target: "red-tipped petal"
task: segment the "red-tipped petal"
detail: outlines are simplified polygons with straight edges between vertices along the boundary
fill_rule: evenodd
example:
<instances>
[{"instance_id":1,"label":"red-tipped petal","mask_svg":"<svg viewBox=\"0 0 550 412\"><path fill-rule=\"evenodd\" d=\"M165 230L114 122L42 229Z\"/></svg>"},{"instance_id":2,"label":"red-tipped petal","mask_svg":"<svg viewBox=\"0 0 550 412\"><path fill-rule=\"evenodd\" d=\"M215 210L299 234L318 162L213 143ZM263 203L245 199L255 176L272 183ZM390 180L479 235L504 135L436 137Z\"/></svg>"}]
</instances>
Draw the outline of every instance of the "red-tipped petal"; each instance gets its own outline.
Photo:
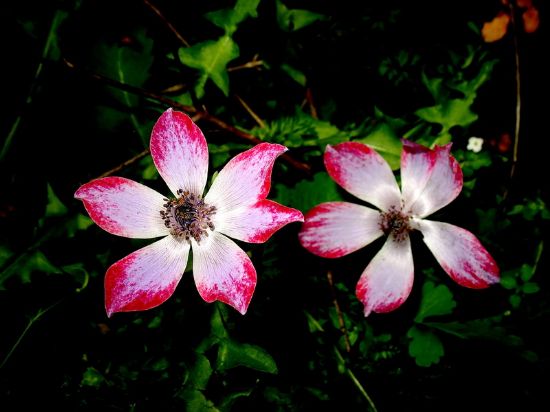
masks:
<instances>
[{"instance_id":1,"label":"red-tipped petal","mask_svg":"<svg viewBox=\"0 0 550 412\"><path fill-rule=\"evenodd\" d=\"M236 245L232 240L217 232L212 232L210 236L201 241L200 246L193 242L193 273L197 289L200 295L206 302L221 301L233 307L242 314L246 313L256 285L256 271L250 259L245 252Z\"/></svg>"},{"instance_id":2,"label":"red-tipped petal","mask_svg":"<svg viewBox=\"0 0 550 412\"><path fill-rule=\"evenodd\" d=\"M380 227L380 213L364 206L345 202L329 202L320 204L312 209L306 214L304 223L299 234L299 240L306 249L312 253L325 258L337 258L353 252L365 246L384 234Z\"/></svg>"},{"instance_id":3,"label":"red-tipped petal","mask_svg":"<svg viewBox=\"0 0 550 412\"><path fill-rule=\"evenodd\" d=\"M416 143L403 139L403 148L401 158L401 183L403 200L405 205L412 205L417 199L424 189L431 176L436 161L435 151Z\"/></svg>"},{"instance_id":4,"label":"red-tipped petal","mask_svg":"<svg viewBox=\"0 0 550 412\"><path fill-rule=\"evenodd\" d=\"M474 235L465 229L446 223L424 220L418 220L418 227L424 237L424 241L442 267L451 277L454 281L463 286L477 289L486 287L499 281L499 270L495 261Z\"/></svg>"},{"instance_id":5,"label":"red-tipped petal","mask_svg":"<svg viewBox=\"0 0 550 412\"><path fill-rule=\"evenodd\" d=\"M350 193L362 200L372 204L382 210L387 210L392 206L397 207L401 205L401 195L394 176L388 164L376 151L361 143L355 142L345 142L333 146L327 145L324 157L324 162L328 173L337 183Z\"/></svg>"},{"instance_id":6,"label":"red-tipped petal","mask_svg":"<svg viewBox=\"0 0 550 412\"><path fill-rule=\"evenodd\" d=\"M260 200L265 199L269 192L271 185L271 176L274 163L277 157L287 150L284 146L278 144L262 143L232 158L219 173L205 198L205 202L216 206L219 217L237 209L255 204Z\"/></svg>"},{"instance_id":7,"label":"red-tipped petal","mask_svg":"<svg viewBox=\"0 0 550 412\"><path fill-rule=\"evenodd\" d=\"M198 195L202 195L206 184L208 168L208 150L206 141L202 132L194 122L186 114L168 109L158 120L152 130L150 148L153 160L160 174L174 195L176 195L179 189L186 190Z\"/></svg>"},{"instance_id":8,"label":"red-tipped petal","mask_svg":"<svg viewBox=\"0 0 550 412\"><path fill-rule=\"evenodd\" d=\"M167 235L168 231L161 218L160 211L164 210L163 204L165 203L161 194L141 184L131 180L119 177L107 177L94 180L81 186L75 194L75 198L82 200L87 211L94 222L103 229L110 233L121 236L133 238L152 238Z\"/></svg>"},{"instance_id":9,"label":"red-tipped petal","mask_svg":"<svg viewBox=\"0 0 550 412\"><path fill-rule=\"evenodd\" d=\"M356 288L356 294L358 298L364 305L364 313L367 317L371 312L382 313L393 311L403 304L411 292L414 276L414 267L409 237L399 241L390 236L382 248L369 264L361 276Z\"/></svg>"},{"instance_id":10,"label":"red-tipped petal","mask_svg":"<svg viewBox=\"0 0 550 412\"><path fill-rule=\"evenodd\" d=\"M253 205L233 210L223 215L223 220L215 218L219 215L214 216L214 221L216 230L233 238L250 243L262 243L266 241L278 230L289 223L304 220L302 213L295 209L290 208L269 200L262 200Z\"/></svg>"},{"instance_id":11,"label":"red-tipped petal","mask_svg":"<svg viewBox=\"0 0 550 412\"><path fill-rule=\"evenodd\" d=\"M116 312L139 311L153 308L164 302L172 295L184 272L188 257L189 247L188 242L180 242L170 235L154 243L136 251L115 263L108 269L105 279L105 291L106 309L108 316Z\"/></svg>"},{"instance_id":12,"label":"red-tipped petal","mask_svg":"<svg viewBox=\"0 0 550 412\"><path fill-rule=\"evenodd\" d=\"M434 163L431 169L424 165L413 168L409 171L407 166L405 167L407 177L406 183L408 193L414 194L415 198L412 203L405 201L405 210L419 217L425 217L435 212L448 204L457 197L462 189L463 181L463 175L459 164L450 153L451 143L444 146L436 146L433 150L431 155ZM406 161L409 165L415 163L419 164L429 162L425 157L429 156L424 150L417 150L415 153L408 153ZM431 171L428 178L427 180L425 175ZM413 173L418 173L413 179Z\"/></svg>"}]
</instances>

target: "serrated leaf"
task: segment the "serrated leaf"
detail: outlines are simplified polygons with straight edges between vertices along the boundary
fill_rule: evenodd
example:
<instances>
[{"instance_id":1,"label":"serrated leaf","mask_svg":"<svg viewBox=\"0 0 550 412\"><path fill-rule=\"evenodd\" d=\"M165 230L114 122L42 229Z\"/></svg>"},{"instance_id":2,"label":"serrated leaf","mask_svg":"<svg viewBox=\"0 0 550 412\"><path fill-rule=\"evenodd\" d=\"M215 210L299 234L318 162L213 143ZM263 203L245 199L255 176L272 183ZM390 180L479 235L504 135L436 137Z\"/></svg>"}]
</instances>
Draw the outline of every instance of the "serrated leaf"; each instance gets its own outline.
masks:
<instances>
[{"instance_id":1,"label":"serrated leaf","mask_svg":"<svg viewBox=\"0 0 550 412\"><path fill-rule=\"evenodd\" d=\"M440 358L444 355L444 348L440 339L433 333L429 331L424 331L414 326L408 330L407 336L412 339L409 344L409 355L414 358L416 363L418 366L427 367L439 362Z\"/></svg>"},{"instance_id":2,"label":"serrated leaf","mask_svg":"<svg viewBox=\"0 0 550 412\"><path fill-rule=\"evenodd\" d=\"M276 6L277 22L279 26L283 31L290 32L299 30L317 21L325 20L328 18L324 15L306 10L298 9L288 9L280 0L276 0Z\"/></svg>"},{"instance_id":3,"label":"serrated leaf","mask_svg":"<svg viewBox=\"0 0 550 412\"><path fill-rule=\"evenodd\" d=\"M237 0L236 5L232 8L223 9L207 13L205 17L215 25L225 30L226 34L230 35L236 31L238 25L248 17L257 17L257 10L260 0Z\"/></svg>"},{"instance_id":4,"label":"serrated leaf","mask_svg":"<svg viewBox=\"0 0 550 412\"><path fill-rule=\"evenodd\" d=\"M402 144L395 132L387 123L381 123L374 128L367 136L357 140L355 140L366 144L377 151L388 163L393 170L399 169L402 146Z\"/></svg>"},{"instance_id":5,"label":"serrated leaf","mask_svg":"<svg viewBox=\"0 0 550 412\"><path fill-rule=\"evenodd\" d=\"M200 71L200 76L195 86L195 92L198 98L204 97L204 87L208 78L227 96L229 93L229 79L227 71L227 64L232 60L239 56L239 49L237 45L230 36L226 35L216 40L210 40L198 43L191 47L179 49L179 57L182 63L187 66L196 69Z\"/></svg>"},{"instance_id":6,"label":"serrated leaf","mask_svg":"<svg viewBox=\"0 0 550 412\"><path fill-rule=\"evenodd\" d=\"M242 344L228 339L224 339L219 342L216 369L219 371L224 371L238 366L242 366L267 373L276 374L278 370L274 360L269 353L259 346L247 344Z\"/></svg>"},{"instance_id":7,"label":"serrated leaf","mask_svg":"<svg viewBox=\"0 0 550 412\"><path fill-rule=\"evenodd\" d=\"M444 103L429 107L418 109L415 113L416 115L427 122L439 124L442 126L442 134L448 132L452 127L457 126L467 127L478 119L478 115L472 112L470 108L473 102L472 100L466 99L447 99Z\"/></svg>"},{"instance_id":8,"label":"serrated leaf","mask_svg":"<svg viewBox=\"0 0 550 412\"><path fill-rule=\"evenodd\" d=\"M435 286L434 282L426 281L423 286L422 291L422 298L418 312L415 318L415 322L423 322L425 318L433 316L440 316L450 314L456 306L456 302L454 301L452 292L444 285Z\"/></svg>"},{"instance_id":9,"label":"serrated leaf","mask_svg":"<svg viewBox=\"0 0 550 412\"><path fill-rule=\"evenodd\" d=\"M48 202L46 208L45 217L62 216L66 214L68 210L67 208L59 199L55 194L50 184L48 182L47 187L47 192Z\"/></svg>"},{"instance_id":10,"label":"serrated leaf","mask_svg":"<svg viewBox=\"0 0 550 412\"><path fill-rule=\"evenodd\" d=\"M289 187L282 184L276 184L276 189L277 193L276 200L281 203L301 210L306 211L318 204L325 202L343 200L338 191L338 187L326 172L319 172L314 175L312 180L302 180L293 187Z\"/></svg>"}]
</instances>

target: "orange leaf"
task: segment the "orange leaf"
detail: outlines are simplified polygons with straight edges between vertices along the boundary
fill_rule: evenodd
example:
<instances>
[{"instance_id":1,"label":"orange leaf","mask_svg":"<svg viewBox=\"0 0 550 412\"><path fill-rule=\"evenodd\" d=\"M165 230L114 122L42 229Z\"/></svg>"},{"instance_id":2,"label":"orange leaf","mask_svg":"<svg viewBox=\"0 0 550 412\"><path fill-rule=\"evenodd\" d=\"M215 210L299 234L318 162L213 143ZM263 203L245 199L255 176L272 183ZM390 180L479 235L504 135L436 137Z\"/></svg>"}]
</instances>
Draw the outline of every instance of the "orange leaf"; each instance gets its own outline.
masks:
<instances>
[{"instance_id":1,"label":"orange leaf","mask_svg":"<svg viewBox=\"0 0 550 412\"><path fill-rule=\"evenodd\" d=\"M507 27L510 20L509 15L503 12L499 12L499 13L492 21L484 23L481 33L483 38L485 42L490 43L499 40L504 37L507 31Z\"/></svg>"},{"instance_id":2,"label":"orange leaf","mask_svg":"<svg viewBox=\"0 0 550 412\"><path fill-rule=\"evenodd\" d=\"M539 15L538 10L533 7L531 7L524 12L522 16L524 25L524 29L526 33L532 33L536 31L539 25Z\"/></svg>"}]
</instances>

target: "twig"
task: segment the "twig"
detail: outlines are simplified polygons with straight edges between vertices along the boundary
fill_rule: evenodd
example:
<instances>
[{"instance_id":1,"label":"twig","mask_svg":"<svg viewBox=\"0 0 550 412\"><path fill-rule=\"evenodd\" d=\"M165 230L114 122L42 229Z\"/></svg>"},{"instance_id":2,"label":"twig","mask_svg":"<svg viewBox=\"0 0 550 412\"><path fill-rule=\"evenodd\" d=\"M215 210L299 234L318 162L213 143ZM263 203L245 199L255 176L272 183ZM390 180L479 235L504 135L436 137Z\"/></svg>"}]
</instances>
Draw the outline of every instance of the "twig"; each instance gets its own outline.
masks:
<instances>
[{"instance_id":1,"label":"twig","mask_svg":"<svg viewBox=\"0 0 550 412\"><path fill-rule=\"evenodd\" d=\"M101 178L109 176L136 162L146 156L149 152L149 148L147 148L133 157L123 162L117 166L105 172L99 176L97 178Z\"/></svg>"},{"instance_id":2,"label":"twig","mask_svg":"<svg viewBox=\"0 0 550 412\"><path fill-rule=\"evenodd\" d=\"M263 142L261 139L231 125L205 111L197 109L193 106L184 105L162 95L137 87L122 83L94 72L85 71L66 59L62 59L69 69L85 73L89 77L94 80L109 86L138 95L150 98L167 106L172 107L197 116L198 119L214 125L246 141L251 144L255 145ZM282 160L295 169L300 171L307 175L311 175L311 169L309 165L297 160L286 153L280 156Z\"/></svg>"},{"instance_id":3,"label":"twig","mask_svg":"<svg viewBox=\"0 0 550 412\"><path fill-rule=\"evenodd\" d=\"M334 287L333 279L331 271L327 271L327 278L331 291L333 298L333 302L337 315L340 329L344 337L345 342L346 352L351 353L351 345L347 328L346 328L342 312L339 305Z\"/></svg>"},{"instance_id":4,"label":"twig","mask_svg":"<svg viewBox=\"0 0 550 412\"><path fill-rule=\"evenodd\" d=\"M518 159L518 152L520 132L521 108L521 87L520 62L517 30L515 16L515 11L513 2L509 2L511 21L513 29L513 41L515 60L515 72L516 94L516 105L514 138L514 142L512 158L512 162L510 174L510 178L513 178L515 173Z\"/></svg>"},{"instance_id":5,"label":"twig","mask_svg":"<svg viewBox=\"0 0 550 412\"><path fill-rule=\"evenodd\" d=\"M318 113L316 107L314 103L313 95L311 89L312 88L307 88L306 93L306 99L309 106L311 118L318 119Z\"/></svg>"},{"instance_id":6,"label":"twig","mask_svg":"<svg viewBox=\"0 0 550 412\"><path fill-rule=\"evenodd\" d=\"M261 128L265 128L266 126L265 122L254 112L251 108L239 95L235 94L236 98L243 107L245 109Z\"/></svg>"},{"instance_id":7,"label":"twig","mask_svg":"<svg viewBox=\"0 0 550 412\"><path fill-rule=\"evenodd\" d=\"M143 0L144 4L150 8L162 21L165 25L178 39L181 43L185 45L185 47L190 47L190 45L185 39L171 23L167 20L159 9L149 1L147 0Z\"/></svg>"},{"instance_id":8,"label":"twig","mask_svg":"<svg viewBox=\"0 0 550 412\"><path fill-rule=\"evenodd\" d=\"M228 72L231 72L236 71L244 69L249 69L264 66L265 62L262 60L255 60L255 59L251 61L241 65L226 68Z\"/></svg>"}]
</instances>

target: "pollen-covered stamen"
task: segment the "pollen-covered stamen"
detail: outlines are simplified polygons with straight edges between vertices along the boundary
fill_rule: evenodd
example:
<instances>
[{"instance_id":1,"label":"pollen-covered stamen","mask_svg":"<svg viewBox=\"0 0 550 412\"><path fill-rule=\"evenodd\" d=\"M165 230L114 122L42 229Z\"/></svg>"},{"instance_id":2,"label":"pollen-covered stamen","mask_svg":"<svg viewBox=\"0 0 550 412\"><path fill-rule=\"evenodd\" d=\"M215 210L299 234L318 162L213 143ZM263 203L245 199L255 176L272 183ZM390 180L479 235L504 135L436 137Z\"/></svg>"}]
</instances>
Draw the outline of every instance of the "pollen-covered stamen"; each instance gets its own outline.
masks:
<instances>
[{"instance_id":1,"label":"pollen-covered stamen","mask_svg":"<svg viewBox=\"0 0 550 412\"><path fill-rule=\"evenodd\" d=\"M412 229L410 223L411 217L407 214L402 212L402 210L398 209L393 205L389 210L385 212L381 212L380 227L383 232L387 235L392 234L395 240L400 241L404 240Z\"/></svg>"},{"instance_id":2,"label":"pollen-covered stamen","mask_svg":"<svg viewBox=\"0 0 550 412\"><path fill-rule=\"evenodd\" d=\"M207 229L214 230L214 225L212 222L212 218L216 211L216 207L207 205L201 196L181 189L177 191L178 198L174 199L165 199L166 203L164 205L165 209L159 212L164 221L166 227L170 228L170 233L174 236L189 241L192 237L198 244L203 237L208 237Z\"/></svg>"}]
</instances>

